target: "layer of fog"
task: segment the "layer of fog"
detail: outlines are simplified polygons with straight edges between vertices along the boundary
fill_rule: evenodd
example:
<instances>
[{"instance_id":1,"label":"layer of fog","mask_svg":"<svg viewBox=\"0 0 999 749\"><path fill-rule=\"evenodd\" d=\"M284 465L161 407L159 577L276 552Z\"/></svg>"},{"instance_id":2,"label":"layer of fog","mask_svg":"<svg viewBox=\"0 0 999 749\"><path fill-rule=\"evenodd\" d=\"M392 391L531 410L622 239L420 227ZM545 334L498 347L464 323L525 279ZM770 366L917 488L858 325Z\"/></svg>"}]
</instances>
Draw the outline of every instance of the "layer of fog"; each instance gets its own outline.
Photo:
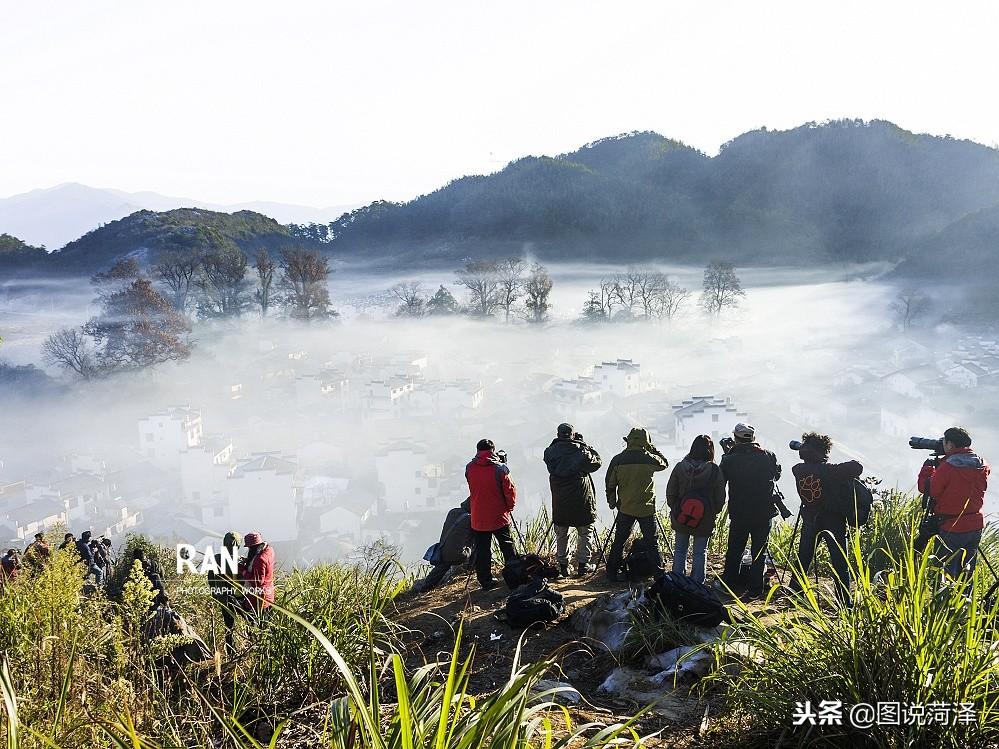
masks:
<instances>
[{"instance_id":1,"label":"layer of fog","mask_svg":"<svg viewBox=\"0 0 999 749\"><path fill-rule=\"evenodd\" d=\"M295 457L303 483L342 478L371 497L379 491L374 455L389 445L412 444L425 448L427 463L442 464L452 499L478 438L489 437L509 452L512 475L520 490L522 517L549 500L547 476L540 456L559 422L571 421L608 461L623 447L622 437L632 425L649 425L657 435L669 431L673 405L694 396L730 397L742 419L756 424L762 444L775 451L786 469L781 485L793 510L796 496L789 469L797 460L786 443L812 427L834 436L834 460L857 458L887 485L910 491L924 454L909 450L906 437L883 434L880 414L883 386L873 383L850 387L840 375L850 365L873 365L888 372L897 365L897 350L906 338L895 328L889 306L897 290L884 281L842 279L876 276L878 268L755 269L739 271L748 294L740 307L710 321L695 309L696 293L682 318L670 323L575 324L587 290L620 267L551 268L555 284L553 322L543 327L464 319L395 320L385 290L398 280L421 279L431 294L443 282L460 296L451 276L441 272L396 277L340 271L331 280L333 299L342 316L338 323L304 326L281 320L199 323L194 330L195 350L190 361L100 382L75 384L62 396L29 402L5 402L0 484L24 479L40 485L59 472L62 454L91 454L118 468L140 462L137 419L183 403L202 411L206 431L231 438L238 456L269 450ZM294 378L332 367L347 373L355 397L367 379L386 373L377 361L409 354L428 357L423 381L471 380L485 387L481 407L459 414L427 414L378 420L298 401ZM4 356L19 362L38 361L38 348L46 333L70 321L81 322L89 314L91 293L85 283L8 293L0 312ZM547 379L586 376L597 363L621 358L636 361L652 390L621 402L608 398L602 407L581 409L560 404L542 388ZM943 403L926 403L927 417L939 422L944 415L968 426L986 459L996 451L995 419L975 401L974 392L954 389ZM407 554L414 558L435 539L447 507L421 514L421 524L405 542ZM702 268L664 268L671 278L697 291ZM688 445L660 444L672 464L682 458ZM949 423L927 423L921 432L933 437ZM262 514L256 526L267 535L268 518ZM163 529L147 526L139 530L155 537ZM718 425L725 436L737 420ZM233 400L232 386L241 385L240 398ZM599 492L605 522L611 517ZM594 476L601 489L604 471ZM657 484L662 495L666 473ZM330 557L342 553L331 545Z\"/></svg>"}]
</instances>

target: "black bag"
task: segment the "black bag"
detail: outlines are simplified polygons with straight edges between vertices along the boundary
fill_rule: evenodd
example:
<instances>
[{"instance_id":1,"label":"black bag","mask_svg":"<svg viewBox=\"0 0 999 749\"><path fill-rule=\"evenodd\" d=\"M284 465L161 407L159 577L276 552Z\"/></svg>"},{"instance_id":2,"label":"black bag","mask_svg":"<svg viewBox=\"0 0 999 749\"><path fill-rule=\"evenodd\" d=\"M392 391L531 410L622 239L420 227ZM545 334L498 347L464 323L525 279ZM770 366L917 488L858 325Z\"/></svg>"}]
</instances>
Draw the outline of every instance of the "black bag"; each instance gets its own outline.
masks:
<instances>
[{"instance_id":1,"label":"black bag","mask_svg":"<svg viewBox=\"0 0 999 749\"><path fill-rule=\"evenodd\" d=\"M855 527L863 526L869 521L874 500L873 494L869 487L857 478L842 484L839 494L832 495L829 509L844 516L850 526Z\"/></svg>"},{"instance_id":2,"label":"black bag","mask_svg":"<svg viewBox=\"0 0 999 749\"><path fill-rule=\"evenodd\" d=\"M497 617L514 628L523 629L537 623L550 623L555 621L566 611L563 596L559 593L550 589L546 580L542 578L537 578L531 582L518 588L507 599L504 611Z\"/></svg>"},{"instance_id":3,"label":"black bag","mask_svg":"<svg viewBox=\"0 0 999 749\"><path fill-rule=\"evenodd\" d=\"M559 570L557 566L536 554L525 554L515 556L502 568L502 575L508 587L512 590L531 582L536 579L555 579L559 577Z\"/></svg>"},{"instance_id":4,"label":"black bag","mask_svg":"<svg viewBox=\"0 0 999 749\"><path fill-rule=\"evenodd\" d=\"M684 576L670 571L658 578L648 589L647 596L652 604L660 607L675 619L682 620L686 623L700 626L713 627L728 620L727 610L713 591L704 585Z\"/></svg>"},{"instance_id":5,"label":"black bag","mask_svg":"<svg viewBox=\"0 0 999 749\"><path fill-rule=\"evenodd\" d=\"M633 542L622 564L622 572L629 581L638 581L655 576L659 571L656 558L651 547L644 537L638 537Z\"/></svg>"}]
</instances>

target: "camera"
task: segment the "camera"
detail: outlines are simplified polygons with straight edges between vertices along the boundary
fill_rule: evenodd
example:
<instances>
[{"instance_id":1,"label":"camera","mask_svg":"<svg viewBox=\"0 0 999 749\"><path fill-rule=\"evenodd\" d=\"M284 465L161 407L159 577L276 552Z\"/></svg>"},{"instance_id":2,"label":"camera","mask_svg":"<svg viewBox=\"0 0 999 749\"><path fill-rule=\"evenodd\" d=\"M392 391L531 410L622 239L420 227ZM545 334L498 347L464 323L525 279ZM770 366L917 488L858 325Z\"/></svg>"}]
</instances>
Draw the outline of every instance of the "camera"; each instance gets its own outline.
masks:
<instances>
[{"instance_id":1,"label":"camera","mask_svg":"<svg viewBox=\"0 0 999 749\"><path fill-rule=\"evenodd\" d=\"M909 439L909 448L920 450L932 450L935 454L944 455L944 450L943 439L938 439L914 436Z\"/></svg>"},{"instance_id":2,"label":"camera","mask_svg":"<svg viewBox=\"0 0 999 749\"><path fill-rule=\"evenodd\" d=\"M500 463L505 464L507 463L507 458L508 458L506 450L498 450L495 454Z\"/></svg>"},{"instance_id":3,"label":"camera","mask_svg":"<svg viewBox=\"0 0 999 749\"><path fill-rule=\"evenodd\" d=\"M735 444L734 438L730 437L725 437L719 440L719 444L722 448L725 453L728 453Z\"/></svg>"},{"instance_id":4,"label":"camera","mask_svg":"<svg viewBox=\"0 0 999 749\"><path fill-rule=\"evenodd\" d=\"M793 451L797 451L801 449L803 444L800 440L791 440L789 443L789 448Z\"/></svg>"}]
</instances>

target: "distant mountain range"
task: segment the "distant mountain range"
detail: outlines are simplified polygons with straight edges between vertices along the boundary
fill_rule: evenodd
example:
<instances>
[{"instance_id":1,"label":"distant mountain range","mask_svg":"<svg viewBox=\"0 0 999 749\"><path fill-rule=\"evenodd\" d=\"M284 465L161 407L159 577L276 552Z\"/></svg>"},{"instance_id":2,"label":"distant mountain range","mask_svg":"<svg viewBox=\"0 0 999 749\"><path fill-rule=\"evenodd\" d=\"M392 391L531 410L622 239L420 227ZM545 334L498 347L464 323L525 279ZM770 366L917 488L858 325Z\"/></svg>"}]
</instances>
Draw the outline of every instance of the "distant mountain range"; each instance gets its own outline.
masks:
<instances>
[{"instance_id":1,"label":"distant mountain range","mask_svg":"<svg viewBox=\"0 0 999 749\"><path fill-rule=\"evenodd\" d=\"M462 177L431 193L405 203L378 202L346 213L327 223L283 223L248 210L230 215L206 210L137 213L99 228L45 259L48 268L91 272L130 252L144 258L205 226L213 226L245 248L302 243L343 259L397 265L457 264L462 258L528 253L544 260L620 262L700 262L725 258L739 265L792 264L892 260L911 275L969 275L969 264L977 263L987 276L999 276L999 151L972 142L908 132L888 122L848 120L817 125L812 123L787 131L756 130L737 137L712 157L653 132L632 133L604 139L555 157L524 157L491 175ZM0 216L0 232L16 233ZM940 262L947 255L962 260L958 263Z\"/></svg>"},{"instance_id":2,"label":"distant mountain range","mask_svg":"<svg viewBox=\"0 0 999 749\"><path fill-rule=\"evenodd\" d=\"M230 205L215 204L188 198L166 196L151 192L132 193L110 189L101 189L75 183L67 183L50 188L35 190L6 198L0 198L0 234L6 233L24 240L27 244L56 250L93 229L141 210L166 211L179 208L199 208L228 213L243 210L249 210L266 215L283 224L316 222L321 223L332 221L358 206L354 204L322 208L261 201Z\"/></svg>"}]
</instances>

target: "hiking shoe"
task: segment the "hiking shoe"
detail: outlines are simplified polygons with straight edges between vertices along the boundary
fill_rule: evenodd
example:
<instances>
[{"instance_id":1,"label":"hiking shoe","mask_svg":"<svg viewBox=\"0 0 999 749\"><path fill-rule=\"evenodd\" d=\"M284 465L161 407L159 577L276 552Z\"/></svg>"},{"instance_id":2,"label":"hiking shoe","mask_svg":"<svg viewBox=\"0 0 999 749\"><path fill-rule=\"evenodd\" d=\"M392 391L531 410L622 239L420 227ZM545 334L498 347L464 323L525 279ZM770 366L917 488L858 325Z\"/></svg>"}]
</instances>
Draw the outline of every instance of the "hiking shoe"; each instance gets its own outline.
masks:
<instances>
[{"instance_id":1,"label":"hiking shoe","mask_svg":"<svg viewBox=\"0 0 999 749\"><path fill-rule=\"evenodd\" d=\"M595 565L585 563L577 566L577 577L584 577L589 575L593 573L596 569Z\"/></svg>"},{"instance_id":2,"label":"hiking shoe","mask_svg":"<svg viewBox=\"0 0 999 749\"><path fill-rule=\"evenodd\" d=\"M564 578L568 578L570 576L569 567L567 563L559 563L559 569L560 577Z\"/></svg>"}]
</instances>

